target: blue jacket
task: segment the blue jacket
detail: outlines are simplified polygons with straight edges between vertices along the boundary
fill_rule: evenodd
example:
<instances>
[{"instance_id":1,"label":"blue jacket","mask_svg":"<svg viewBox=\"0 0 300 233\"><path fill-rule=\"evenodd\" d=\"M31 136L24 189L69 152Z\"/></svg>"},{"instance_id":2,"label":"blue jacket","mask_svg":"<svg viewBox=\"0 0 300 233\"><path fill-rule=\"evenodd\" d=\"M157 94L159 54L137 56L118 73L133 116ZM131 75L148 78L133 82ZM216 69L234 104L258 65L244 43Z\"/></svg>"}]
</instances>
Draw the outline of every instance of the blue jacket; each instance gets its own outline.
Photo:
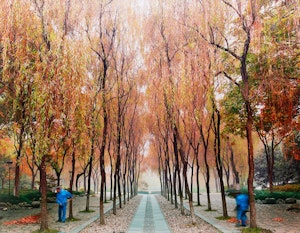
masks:
<instances>
[{"instance_id":1,"label":"blue jacket","mask_svg":"<svg viewBox=\"0 0 300 233\"><path fill-rule=\"evenodd\" d=\"M236 202L238 209L245 211L248 210L249 202L249 198L247 194L240 194L236 196Z\"/></svg>"},{"instance_id":2,"label":"blue jacket","mask_svg":"<svg viewBox=\"0 0 300 233\"><path fill-rule=\"evenodd\" d=\"M56 195L56 202L60 205L67 203L67 200L72 197L72 194L66 190L62 189L61 188L60 193L59 191Z\"/></svg>"}]
</instances>

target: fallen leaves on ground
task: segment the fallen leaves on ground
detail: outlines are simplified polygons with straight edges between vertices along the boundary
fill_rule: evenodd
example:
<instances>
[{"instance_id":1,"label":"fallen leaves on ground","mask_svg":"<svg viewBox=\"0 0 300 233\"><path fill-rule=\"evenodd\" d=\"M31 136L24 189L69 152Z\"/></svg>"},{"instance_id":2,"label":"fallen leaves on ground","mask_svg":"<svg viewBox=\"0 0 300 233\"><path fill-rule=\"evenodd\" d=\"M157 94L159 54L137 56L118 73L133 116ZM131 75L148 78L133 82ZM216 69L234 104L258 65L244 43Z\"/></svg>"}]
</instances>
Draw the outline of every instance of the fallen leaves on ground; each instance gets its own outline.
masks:
<instances>
[{"instance_id":1,"label":"fallen leaves on ground","mask_svg":"<svg viewBox=\"0 0 300 233\"><path fill-rule=\"evenodd\" d=\"M232 223L237 223L238 222L237 218L233 217L229 219L226 221Z\"/></svg>"},{"instance_id":2,"label":"fallen leaves on ground","mask_svg":"<svg viewBox=\"0 0 300 233\"><path fill-rule=\"evenodd\" d=\"M15 225L30 224L34 224L38 222L40 218L40 214L36 214L38 215L32 215L25 217L22 218L17 220L8 221L3 223L3 225Z\"/></svg>"},{"instance_id":3,"label":"fallen leaves on ground","mask_svg":"<svg viewBox=\"0 0 300 233\"><path fill-rule=\"evenodd\" d=\"M283 221L283 218L273 218L272 220L274 221L281 222Z\"/></svg>"}]
</instances>

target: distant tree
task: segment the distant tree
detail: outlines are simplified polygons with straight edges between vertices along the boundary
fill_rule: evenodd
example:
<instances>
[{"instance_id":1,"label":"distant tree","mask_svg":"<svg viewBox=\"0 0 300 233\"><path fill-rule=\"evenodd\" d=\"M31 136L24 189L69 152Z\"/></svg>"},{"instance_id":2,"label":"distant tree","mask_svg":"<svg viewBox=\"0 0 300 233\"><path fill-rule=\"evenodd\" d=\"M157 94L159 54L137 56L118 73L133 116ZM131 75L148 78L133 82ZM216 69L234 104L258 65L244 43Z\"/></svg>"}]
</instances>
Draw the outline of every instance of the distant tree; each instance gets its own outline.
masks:
<instances>
[{"instance_id":1,"label":"distant tree","mask_svg":"<svg viewBox=\"0 0 300 233\"><path fill-rule=\"evenodd\" d=\"M296 160L292 157L285 158L280 149L276 149L274 155L274 168L272 174L274 178L274 184L286 184L290 182L299 182L300 180L300 161ZM255 182L259 185L261 185L265 187L268 187L269 182L268 171L268 167L265 158L265 151L264 151L258 155L255 159Z\"/></svg>"}]
</instances>

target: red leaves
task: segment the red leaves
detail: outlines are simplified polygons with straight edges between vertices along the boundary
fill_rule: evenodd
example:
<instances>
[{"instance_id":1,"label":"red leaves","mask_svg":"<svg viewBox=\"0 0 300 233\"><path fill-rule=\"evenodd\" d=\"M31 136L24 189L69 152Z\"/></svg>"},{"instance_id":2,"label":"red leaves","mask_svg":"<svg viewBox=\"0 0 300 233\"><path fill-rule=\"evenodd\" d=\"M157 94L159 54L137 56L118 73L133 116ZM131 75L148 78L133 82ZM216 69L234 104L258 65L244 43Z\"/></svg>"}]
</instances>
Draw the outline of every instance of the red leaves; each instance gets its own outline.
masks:
<instances>
[{"instance_id":1,"label":"red leaves","mask_svg":"<svg viewBox=\"0 0 300 233\"><path fill-rule=\"evenodd\" d=\"M3 225L15 225L30 224L34 224L38 222L40 218L40 213L36 215L32 215L25 217L24 217L18 220L15 220L4 222Z\"/></svg>"},{"instance_id":2,"label":"red leaves","mask_svg":"<svg viewBox=\"0 0 300 233\"><path fill-rule=\"evenodd\" d=\"M238 222L237 218L233 217L229 219L226 221L232 223L237 223Z\"/></svg>"},{"instance_id":3,"label":"red leaves","mask_svg":"<svg viewBox=\"0 0 300 233\"><path fill-rule=\"evenodd\" d=\"M283 218L276 217L278 218L273 218L272 221L282 222L283 220Z\"/></svg>"}]
</instances>

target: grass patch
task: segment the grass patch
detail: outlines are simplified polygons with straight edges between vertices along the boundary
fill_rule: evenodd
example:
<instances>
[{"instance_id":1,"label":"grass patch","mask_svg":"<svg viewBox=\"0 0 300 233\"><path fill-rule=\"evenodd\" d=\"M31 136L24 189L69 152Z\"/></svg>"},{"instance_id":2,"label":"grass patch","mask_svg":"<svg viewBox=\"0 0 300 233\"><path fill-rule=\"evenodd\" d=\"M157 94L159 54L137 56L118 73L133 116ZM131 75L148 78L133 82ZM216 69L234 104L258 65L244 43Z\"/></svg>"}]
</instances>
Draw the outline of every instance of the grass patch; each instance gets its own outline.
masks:
<instances>
[{"instance_id":1,"label":"grass patch","mask_svg":"<svg viewBox=\"0 0 300 233\"><path fill-rule=\"evenodd\" d=\"M233 217L227 216L228 217L220 216L218 217L216 217L216 219L221 220L228 220L232 218Z\"/></svg>"},{"instance_id":2,"label":"grass patch","mask_svg":"<svg viewBox=\"0 0 300 233\"><path fill-rule=\"evenodd\" d=\"M89 211L85 210L79 211L81 213L91 213L96 211L94 210L87 210Z\"/></svg>"},{"instance_id":3,"label":"grass patch","mask_svg":"<svg viewBox=\"0 0 300 233\"><path fill-rule=\"evenodd\" d=\"M242 228L242 233L272 233L272 231L266 229L258 228L244 228L243 230Z\"/></svg>"},{"instance_id":4,"label":"grass patch","mask_svg":"<svg viewBox=\"0 0 300 233\"><path fill-rule=\"evenodd\" d=\"M74 222L79 221L82 219L74 218L67 218L66 221L69 222Z\"/></svg>"},{"instance_id":5,"label":"grass patch","mask_svg":"<svg viewBox=\"0 0 300 233\"><path fill-rule=\"evenodd\" d=\"M42 230L38 230L31 232L34 233L57 233L60 231L58 230L52 229L48 229L43 231Z\"/></svg>"},{"instance_id":6,"label":"grass patch","mask_svg":"<svg viewBox=\"0 0 300 233\"><path fill-rule=\"evenodd\" d=\"M210 209L212 210L206 209L204 210L207 211L217 211L214 209Z\"/></svg>"}]
</instances>

